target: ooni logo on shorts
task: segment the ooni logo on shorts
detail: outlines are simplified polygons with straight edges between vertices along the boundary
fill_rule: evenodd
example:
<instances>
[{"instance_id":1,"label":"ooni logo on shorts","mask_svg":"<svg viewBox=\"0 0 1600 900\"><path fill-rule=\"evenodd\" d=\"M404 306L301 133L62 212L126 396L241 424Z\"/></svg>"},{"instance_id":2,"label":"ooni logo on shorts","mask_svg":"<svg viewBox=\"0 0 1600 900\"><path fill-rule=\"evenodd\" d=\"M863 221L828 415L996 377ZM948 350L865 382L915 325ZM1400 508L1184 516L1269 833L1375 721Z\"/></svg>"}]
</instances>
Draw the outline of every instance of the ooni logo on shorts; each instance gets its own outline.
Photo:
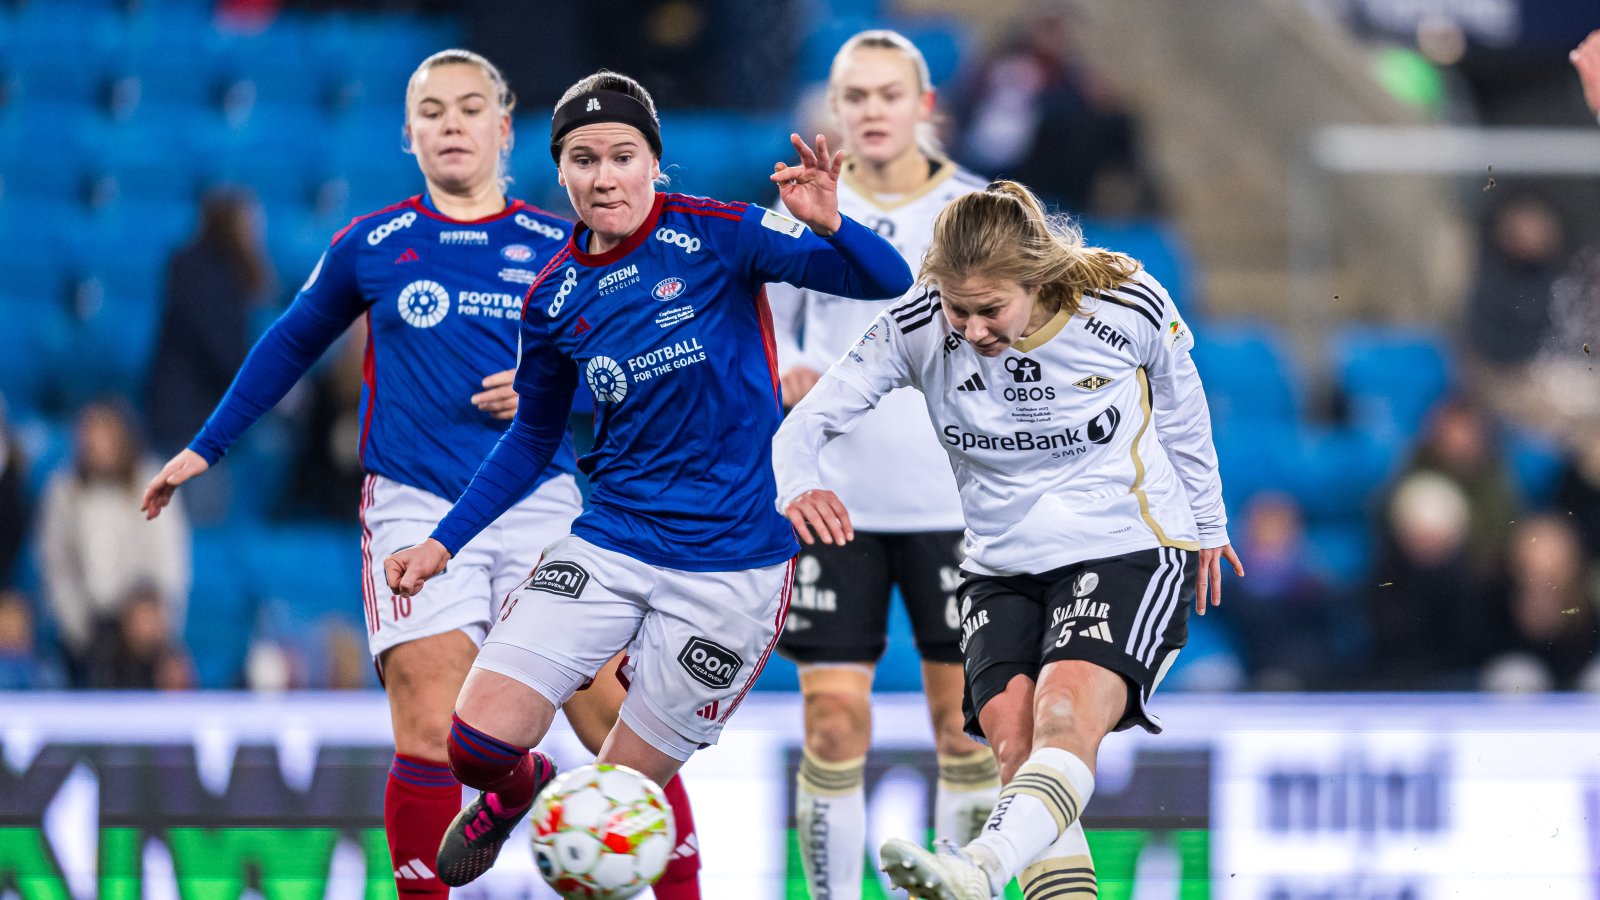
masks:
<instances>
[{"instance_id":1,"label":"ooni logo on shorts","mask_svg":"<svg viewBox=\"0 0 1600 900\"><path fill-rule=\"evenodd\" d=\"M398 301L400 314L406 323L416 328L428 328L437 325L448 313L450 306L448 293L442 285L430 280L419 280L410 283L401 291Z\"/></svg>"},{"instance_id":2,"label":"ooni logo on shorts","mask_svg":"<svg viewBox=\"0 0 1600 900\"><path fill-rule=\"evenodd\" d=\"M590 577L584 569L575 563L564 561L552 561L540 565L531 576L528 585L529 590L543 591L571 598L579 598Z\"/></svg>"},{"instance_id":3,"label":"ooni logo on shorts","mask_svg":"<svg viewBox=\"0 0 1600 900\"><path fill-rule=\"evenodd\" d=\"M679 655L678 660L693 678L709 687L720 689L729 687L736 674L742 666L742 661L738 655L727 649L704 638L694 637L689 640Z\"/></svg>"},{"instance_id":4,"label":"ooni logo on shorts","mask_svg":"<svg viewBox=\"0 0 1600 900\"><path fill-rule=\"evenodd\" d=\"M598 402L619 402L626 396L628 384L626 374L616 362L608 357L598 356L591 359L585 368L585 379Z\"/></svg>"},{"instance_id":5,"label":"ooni logo on shorts","mask_svg":"<svg viewBox=\"0 0 1600 900\"><path fill-rule=\"evenodd\" d=\"M384 223L368 234L366 239L370 246L376 246L384 240L394 232L408 227L416 221L417 216L415 212L408 211Z\"/></svg>"},{"instance_id":6,"label":"ooni logo on shorts","mask_svg":"<svg viewBox=\"0 0 1600 900\"><path fill-rule=\"evenodd\" d=\"M686 253L691 254L699 251L702 245L700 239L691 235L666 227L662 227L657 230L654 235L657 240L682 248Z\"/></svg>"}]
</instances>

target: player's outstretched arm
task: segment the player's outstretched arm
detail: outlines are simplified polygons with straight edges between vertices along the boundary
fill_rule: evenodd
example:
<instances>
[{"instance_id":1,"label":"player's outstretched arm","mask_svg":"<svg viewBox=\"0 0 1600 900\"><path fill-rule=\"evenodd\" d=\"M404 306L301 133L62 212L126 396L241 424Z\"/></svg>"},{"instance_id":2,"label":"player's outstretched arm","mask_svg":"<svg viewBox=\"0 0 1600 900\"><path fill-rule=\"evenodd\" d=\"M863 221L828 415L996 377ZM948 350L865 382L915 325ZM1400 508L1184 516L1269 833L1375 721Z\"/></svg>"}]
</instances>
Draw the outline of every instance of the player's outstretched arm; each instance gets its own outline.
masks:
<instances>
[{"instance_id":1,"label":"player's outstretched arm","mask_svg":"<svg viewBox=\"0 0 1600 900\"><path fill-rule=\"evenodd\" d=\"M796 134L791 134L791 143L799 153L801 165L793 168L782 162L777 163L770 179L779 185L780 199L795 219L805 224L820 236L827 237L837 232L842 223L837 200L837 186L843 163L844 153L840 151L830 154L826 137L817 134L815 151Z\"/></svg>"},{"instance_id":2,"label":"player's outstretched arm","mask_svg":"<svg viewBox=\"0 0 1600 900\"><path fill-rule=\"evenodd\" d=\"M813 545L819 538L824 544L842 545L853 539L853 528L846 508L833 492L825 489L813 489L790 501L785 508L785 514L791 522L797 535L806 545Z\"/></svg>"},{"instance_id":3,"label":"player's outstretched arm","mask_svg":"<svg viewBox=\"0 0 1600 900\"><path fill-rule=\"evenodd\" d=\"M162 469L147 486L142 497L141 510L149 521L155 519L170 502L178 486L208 470L210 464L197 453L189 449L184 449L167 462Z\"/></svg>"},{"instance_id":4,"label":"player's outstretched arm","mask_svg":"<svg viewBox=\"0 0 1600 900\"><path fill-rule=\"evenodd\" d=\"M427 580L443 572L451 558L450 552L437 540L430 537L421 543L396 552L385 559L384 568L387 583L392 592L403 597L411 597L421 592Z\"/></svg>"},{"instance_id":5,"label":"player's outstretched arm","mask_svg":"<svg viewBox=\"0 0 1600 900\"><path fill-rule=\"evenodd\" d=\"M1578 73L1586 102L1592 114L1600 117L1600 30L1594 30L1568 56Z\"/></svg>"},{"instance_id":6,"label":"player's outstretched arm","mask_svg":"<svg viewBox=\"0 0 1600 900\"><path fill-rule=\"evenodd\" d=\"M1229 544L1214 548L1204 548L1199 551L1199 562L1196 578L1196 593L1195 608L1198 615L1204 615L1208 606L1221 606L1221 562L1224 558L1230 563L1236 575L1242 578L1245 573L1240 560Z\"/></svg>"}]
</instances>

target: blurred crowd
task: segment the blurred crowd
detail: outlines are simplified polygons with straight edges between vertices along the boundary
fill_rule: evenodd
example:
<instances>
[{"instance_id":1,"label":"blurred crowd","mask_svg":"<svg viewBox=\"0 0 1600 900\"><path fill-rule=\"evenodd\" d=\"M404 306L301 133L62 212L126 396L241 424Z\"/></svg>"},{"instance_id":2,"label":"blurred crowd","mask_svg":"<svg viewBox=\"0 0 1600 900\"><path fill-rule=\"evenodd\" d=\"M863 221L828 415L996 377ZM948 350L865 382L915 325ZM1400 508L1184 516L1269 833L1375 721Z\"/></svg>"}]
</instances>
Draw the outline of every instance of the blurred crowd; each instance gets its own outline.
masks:
<instances>
[{"instance_id":1,"label":"blurred crowd","mask_svg":"<svg viewBox=\"0 0 1600 900\"><path fill-rule=\"evenodd\" d=\"M1572 246L1557 209L1533 193L1506 194L1486 214L1480 261L1459 322L1460 383L1430 413L1382 488L1368 499L1371 570L1331 581L1306 536L1306 511L1291 494L1267 490L1234 501L1232 535L1249 575L1226 581L1224 606L1197 628L1196 645L1211 663L1180 684L1198 688L1268 690L1600 690L1600 394L1566 389L1600 350L1600 252ZM220 527L248 518L342 524L353 535L362 472L356 444L364 334L352 332L275 414L287 473L272 504L244 508L236 496L247 474L228 466L179 492L183 503L152 523L142 520L138 498L160 459L185 445L221 397L263 325L281 310L306 272L275 272L266 252L263 217L246 185L207 193L192 238L170 255L154 360L142 384L106 385L105 396L75 410L71 450L54 471L40 474L0 410L0 688L187 689L196 684L192 637L207 624L191 620L192 528ZM1140 156L1139 122L1108 76L1083 61L1070 9L1050 6L1022 21L989 52L961 61L941 99L948 152L975 171L1022 179L1058 207L1082 217L1089 238L1144 259L1191 314L1201 341L1207 320L1181 247L1162 220L1156 179ZM249 650L230 686L262 689L363 687L373 684L353 595L348 620L326 620L313 635L280 626L272 609L257 610ZM1506 447L1508 429L1536 430L1559 449L1553 475L1531 486L1512 469Z\"/></svg>"}]
</instances>

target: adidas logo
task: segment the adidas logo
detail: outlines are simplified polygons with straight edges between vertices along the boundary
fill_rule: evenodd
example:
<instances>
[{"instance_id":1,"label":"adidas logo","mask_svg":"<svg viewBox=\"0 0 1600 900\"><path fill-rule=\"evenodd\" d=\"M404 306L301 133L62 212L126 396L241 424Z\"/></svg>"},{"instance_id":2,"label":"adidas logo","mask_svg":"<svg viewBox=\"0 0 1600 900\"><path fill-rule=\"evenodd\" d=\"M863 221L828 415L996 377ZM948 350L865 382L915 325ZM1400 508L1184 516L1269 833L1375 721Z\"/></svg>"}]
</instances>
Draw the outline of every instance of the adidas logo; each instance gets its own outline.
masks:
<instances>
[{"instance_id":1,"label":"adidas logo","mask_svg":"<svg viewBox=\"0 0 1600 900\"><path fill-rule=\"evenodd\" d=\"M1107 621L1102 621L1089 628L1083 629L1078 632L1079 636L1098 639L1109 643L1112 640Z\"/></svg>"},{"instance_id":2,"label":"adidas logo","mask_svg":"<svg viewBox=\"0 0 1600 900\"><path fill-rule=\"evenodd\" d=\"M694 713L698 717L709 720L715 720L719 709L719 701L713 700L714 701L699 709Z\"/></svg>"},{"instance_id":3,"label":"adidas logo","mask_svg":"<svg viewBox=\"0 0 1600 900\"><path fill-rule=\"evenodd\" d=\"M681 859L691 857L698 853L698 843L696 833L691 833L675 848L671 858L676 859Z\"/></svg>"},{"instance_id":4,"label":"adidas logo","mask_svg":"<svg viewBox=\"0 0 1600 900\"><path fill-rule=\"evenodd\" d=\"M580 315L579 319L571 333L574 337L581 335L592 329L588 322Z\"/></svg>"},{"instance_id":5,"label":"adidas logo","mask_svg":"<svg viewBox=\"0 0 1600 900\"><path fill-rule=\"evenodd\" d=\"M975 373L956 388L958 391L967 392L974 392L986 390L986 386L979 373Z\"/></svg>"},{"instance_id":6,"label":"adidas logo","mask_svg":"<svg viewBox=\"0 0 1600 900\"><path fill-rule=\"evenodd\" d=\"M419 859L413 859L395 871L394 875L397 880L422 880L433 879L437 876Z\"/></svg>"},{"instance_id":7,"label":"adidas logo","mask_svg":"<svg viewBox=\"0 0 1600 900\"><path fill-rule=\"evenodd\" d=\"M408 248L399 256L394 260L394 264L399 264L418 261L420 258L414 248Z\"/></svg>"}]
</instances>

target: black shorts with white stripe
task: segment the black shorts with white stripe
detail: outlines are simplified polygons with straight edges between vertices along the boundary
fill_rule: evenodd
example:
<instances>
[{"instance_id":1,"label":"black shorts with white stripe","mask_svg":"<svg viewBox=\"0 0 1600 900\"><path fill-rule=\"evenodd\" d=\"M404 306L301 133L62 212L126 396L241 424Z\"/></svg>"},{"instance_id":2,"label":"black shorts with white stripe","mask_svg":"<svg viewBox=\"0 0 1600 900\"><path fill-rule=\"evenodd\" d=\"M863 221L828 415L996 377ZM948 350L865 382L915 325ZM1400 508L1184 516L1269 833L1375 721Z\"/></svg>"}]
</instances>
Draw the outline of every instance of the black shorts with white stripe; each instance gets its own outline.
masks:
<instances>
[{"instance_id":1,"label":"black shorts with white stripe","mask_svg":"<svg viewBox=\"0 0 1600 900\"><path fill-rule=\"evenodd\" d=\"M968 733L983 737L978 713L1019 674L1036 680L1043 665L1060 660L1085 660L1122 675L1129 685L1128 705L1114 731L1139 726L1152 733L1160 733L1160 721L1146 709L1150 696L1187 641L1188 604L1185 598L1193 573L1192 553L1175 548L1159 547L1108 558L1079 562L1037 575L989 576L966 573L960 592L962 643L966 688L963 702Z\"/></svg>"}]
</instances>

